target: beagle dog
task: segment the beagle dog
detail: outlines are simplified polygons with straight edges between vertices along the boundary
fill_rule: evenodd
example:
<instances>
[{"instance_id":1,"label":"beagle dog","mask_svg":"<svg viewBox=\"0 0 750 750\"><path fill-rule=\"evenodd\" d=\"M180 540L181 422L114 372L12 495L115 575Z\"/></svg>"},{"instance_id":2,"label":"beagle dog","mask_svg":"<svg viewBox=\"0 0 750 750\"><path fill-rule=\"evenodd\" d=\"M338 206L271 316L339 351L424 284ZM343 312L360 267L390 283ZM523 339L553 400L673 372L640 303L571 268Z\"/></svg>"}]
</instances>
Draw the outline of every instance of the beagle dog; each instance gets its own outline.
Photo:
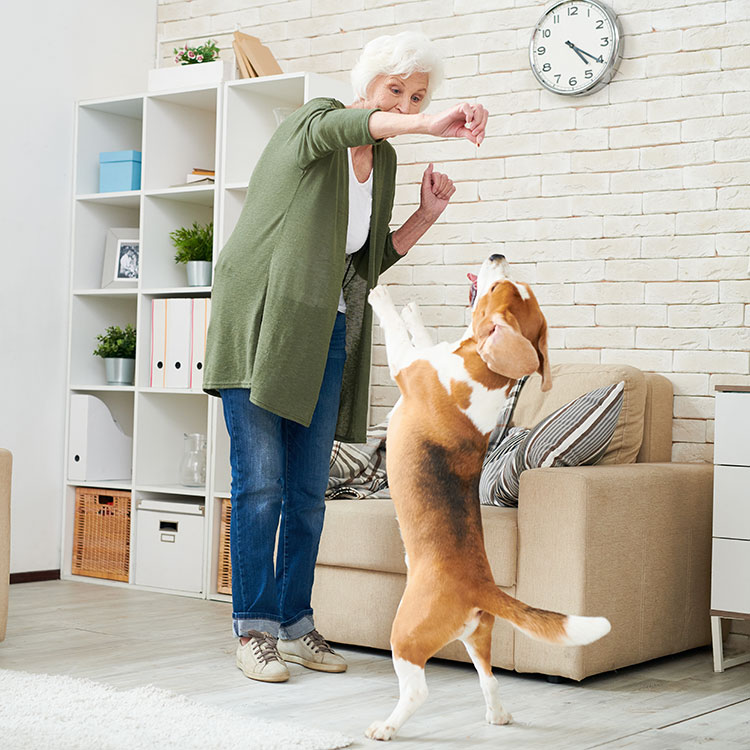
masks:
<instances>
[{"instance_id":1,"label":"beagle dog","mask_svg":"<svg viewBox=\"0 0 750 750\"><path fill-rule=\"evenodd\" d=\"M388 365L402 395L391 413L387 434L387 475L406 551L407 584L392 626L391 643L394 667L399 681L400 698L389 718L372 723L365 733L368 738L388 741L428 696L424 670L426 661L445 645L457 638L463 642L478 672L489 724L507 724L512 718L501 706L491 664L491 634L495 617L504 618L523 633L540 640L563 645L583 645L599 639L611 630L607 618L569 615L533 608L503 592L495 583L485 552L478 494L480 473L490 434L512 385L525 374L541 373L543 391L551 387L546 321L528 284L512 281L505 256L493 254L483 263L476 280L477 286L469 328L459 342L434 344L421 321L416 305L412 303L399 315L385 286L372 288L368 299L384 332Z\"/></svg>"}]
</instances>

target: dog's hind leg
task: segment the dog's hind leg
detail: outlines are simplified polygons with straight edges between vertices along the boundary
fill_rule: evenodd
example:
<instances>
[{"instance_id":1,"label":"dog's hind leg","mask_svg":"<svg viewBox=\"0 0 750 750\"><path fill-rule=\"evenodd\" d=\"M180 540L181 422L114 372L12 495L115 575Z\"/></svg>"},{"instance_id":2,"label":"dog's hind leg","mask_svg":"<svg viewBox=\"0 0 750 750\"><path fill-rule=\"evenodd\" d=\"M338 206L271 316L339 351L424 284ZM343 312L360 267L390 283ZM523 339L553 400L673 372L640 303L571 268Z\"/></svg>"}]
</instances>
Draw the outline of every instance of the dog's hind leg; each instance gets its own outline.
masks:
<instances>
[{"instance_id":1,"label":"dog's hind leg","mask_svg":"<svg viewBox=\"0 0 750 750\"><path fill-rule=\"evenodd\" d=\"M493 724L508 724L512 718L510 714L504 710L500 702L498 683L492 672L491 659L491 641L494 616L487 612L483 612L475 629L472 633L462 636L460 639L464 644L471 659L478 673L481 687L486 705L486 722Z\"/></svg>"},{"instance_id":2,"label":"dog's hind leg","mask_svg":"<svg viewBox=\"0 0 750 750\"><path fill-rule=\"evenodd\" d=\"M375 721L368 728L365 733L368 738L379 740L389 740L393 738L403 724L424 702L428 695L428 689L426 683L424 665L415 664L398 657L394 648L393 657L393 663L399 682L399 699L396 706L388 718L384 721Z\"/></svg>"},{"instance_id":3,"label":"dog's hind leg","mask_svg":"<svg viewBox=\"0 0 750 750\"><path fill-rule=\"evenodd\" d=\"M461 626L460 615L429 618L424 614L429 611L450 612L446 605L441 606L430 600L430 588L417 576L408 583L392 625L391 642L394 668L398 677L400 693L397 705L386 720L373 722L364 734L371 739L388 740L392 739L406 720L424 703L428 695L424 669L427 660L443 646L454 639Z\"/></svg>"}]
</instances>

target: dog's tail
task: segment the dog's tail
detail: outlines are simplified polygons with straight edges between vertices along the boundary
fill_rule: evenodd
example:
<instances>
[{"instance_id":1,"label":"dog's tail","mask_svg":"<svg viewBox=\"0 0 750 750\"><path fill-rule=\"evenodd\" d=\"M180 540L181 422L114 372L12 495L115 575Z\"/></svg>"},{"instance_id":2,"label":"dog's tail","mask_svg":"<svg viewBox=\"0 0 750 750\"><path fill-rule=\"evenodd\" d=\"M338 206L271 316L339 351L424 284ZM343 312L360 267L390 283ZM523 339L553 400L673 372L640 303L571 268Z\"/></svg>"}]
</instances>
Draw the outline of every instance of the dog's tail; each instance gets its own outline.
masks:
<instances>
[{"instance_id":1,"label":"dog's tail","mask_svg":"<svg viewBox=\"0 0 750 750\"><path fill-rule=\"evenodd\" d=\"M485 589L478 606L496 616L508 621L515 627L527 635L538 640L561 645L584 645L592 642L607 634L611 628L609 620L604 617L592 617L568 615L532 607L505 593L495 586Z\"/></svg>"}]
</instances>

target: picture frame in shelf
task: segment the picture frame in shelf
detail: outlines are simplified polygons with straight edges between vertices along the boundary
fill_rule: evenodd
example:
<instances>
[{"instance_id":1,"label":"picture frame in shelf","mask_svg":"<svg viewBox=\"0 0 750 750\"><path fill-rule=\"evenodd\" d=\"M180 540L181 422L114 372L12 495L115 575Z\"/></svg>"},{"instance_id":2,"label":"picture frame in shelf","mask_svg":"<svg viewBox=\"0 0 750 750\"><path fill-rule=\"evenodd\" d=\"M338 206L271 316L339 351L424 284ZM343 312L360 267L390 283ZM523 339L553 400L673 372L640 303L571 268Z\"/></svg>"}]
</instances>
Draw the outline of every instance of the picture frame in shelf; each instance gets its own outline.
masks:
<instances>
[{"instance_id":1,"label":"picture frame in shelf","mask_svg":"<svg viewBox=\"0 0 750 750\"><path fill-rule=\"evenodd\" d=\"M105 244L101 283L101 288L133 288L137 286L139 275L140 257L139 228L110 228L107 233Z\"/></svg>"}]
</instances>

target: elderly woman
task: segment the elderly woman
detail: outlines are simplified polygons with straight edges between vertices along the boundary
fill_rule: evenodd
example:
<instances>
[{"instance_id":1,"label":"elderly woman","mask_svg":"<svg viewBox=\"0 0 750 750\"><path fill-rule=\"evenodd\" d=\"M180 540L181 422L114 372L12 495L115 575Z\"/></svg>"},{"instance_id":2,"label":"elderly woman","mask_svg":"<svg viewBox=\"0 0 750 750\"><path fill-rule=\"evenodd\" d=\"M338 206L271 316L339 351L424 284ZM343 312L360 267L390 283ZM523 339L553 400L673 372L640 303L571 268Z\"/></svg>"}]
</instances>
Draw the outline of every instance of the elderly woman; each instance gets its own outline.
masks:
<instances>
[{"instance_id":1,"label":"elderly woman","mask_svg":"<svg viewBox=\"0 0 750 750\"><path fill-rule=\"evenodd\" d=\"M440 52L423 35L404 33L375 39L368 43L352 73L356 101L348 106L329 98L314 98L285 119L273 135L253 171L241 217L217 260L204 371L204 391L221 398L231 446L232 510L230 534L234 636L238 637L237 665L249 678L280 683L289 677L286 660L325 672L343 672L347 665L314 628L311 591L325 507L324 498L333 439L364 442L367 422L372 317L365 298L380 274L407 253L444 210L455 189L450 179L427 166L421 183L419 207L400 229L389 231L395 189L396 155L387 139L404 133L465 138L478 146L484 138L487 113L481 105L460 104L433 115L421 114L441 76ZM274 570L274 549L278 528L278 548Z\"/></svg>"}]
</instances>

